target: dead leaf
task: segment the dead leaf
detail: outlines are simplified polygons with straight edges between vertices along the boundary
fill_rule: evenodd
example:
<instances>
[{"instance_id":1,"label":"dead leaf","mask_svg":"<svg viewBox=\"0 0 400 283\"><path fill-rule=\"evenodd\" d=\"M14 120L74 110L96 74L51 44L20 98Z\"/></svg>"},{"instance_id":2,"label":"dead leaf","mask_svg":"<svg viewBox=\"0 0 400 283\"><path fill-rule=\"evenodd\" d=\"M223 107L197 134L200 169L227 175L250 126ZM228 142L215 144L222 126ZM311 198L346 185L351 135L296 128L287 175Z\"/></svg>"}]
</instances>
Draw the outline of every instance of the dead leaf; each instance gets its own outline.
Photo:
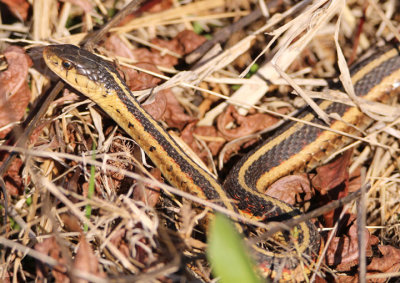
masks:
<instances>
[{"instance_id":1,"label":"dead leaf","mask_svg":"<svg viewBox=\"0 0 400 283\"><path fill-rule=\"evenodd\" d=\"M191 122L196 119L186 114L179 102L175 97L173 93L170 89L166 89L157 93L156 98L152 103L144 105L143 106L148 112L152 114L153 118L157 120L163 119L167 123L169 127L177 128L181 130L186 124Z\"/></svg>"},{"instance_id":2,"label":"dead leaf","mask_svg":"<svg viewBox=\"0 0 400 283\"><path fill-rule=\"evenodd\" d=\"M359 167L350 175L349 180L348 189L349 193L352 192L354 192L360 189L362 185L361 171L361 167Z\"/></svg>"},{"instance_id":3,"label":"dead leaf","mask_svg":"<svg viewBox=\"0 0 400 283\"><path fill-rule=\"evenodd\" d=\"M0 1L7 5L10 10L18 19L22 21L26 21L27 19L29 8L29 3L25 0L2 0Z\"/></svg>"},{"instance_id":4,"label":"dead leaf","mask_svg":"<svg viewBox=\"0 0 400 283\"><path fill-rule=\"evenodd\" d=\"M208 148L213 156L216 156L219 152L225 142L225 139L223 139L222 135L216 130L214 126L197 126L194 130L194 134L198 136L200 138L207 138L206 143ZM202 147L200 151L204 153L204 149Z\"/></svg>"},{"instance_id":5,"label":"dead leaf","mask_svg":"<svg viewBox=\"0 0 400 283\"><path fill-rule=\"evenodd\" d=\"M184 55L185 55L190 53L196 49L206 41L206 37L199 35L192 30L184 30L177 34L175 38L181 47L182 53L179 54Z\"/></svg>"},{"instance_id":6,"label":"dead leaf","mask_svg":"<svg viewBox=\"0 0 400 283\"><path fill-rule=\"evenodd\" d=\"M371 262L367 267L367 270L372 272L372 271L385 273L394 272L399 272L400 270L400 249L398 249L392 246L384 245L379 245L378 247L380 252L382 253L382 257L374 257Z\"/></svg>"},{"instance_id":7,"label":"dead leaf","mask_svg":"<svg viewBox=\"0 0 400 283\"><path fill-rule=\"evenodd\" d=\"M135 91L152 88L158 85L161 81L161 79L147 73L134 70L133 68L122 68L125 75L125 79L127 84L131 91ZM150 63L143 62L139 62L134 65L138 67L155 73L161 74L161 73L154 64Z\"/></svg>"},{"instance_id":8,"label":"dead leaf","mask_svg":"<svg viewBox=\"0 0 400 283\"><path fill-rule=\"evenodd\" d=\"M306 174L298 174L294 175L290 175L282 178L275 182L270 186L266 192L267 195L271 196L291 205L302 204L306 201L310 200L314 194L311 188L310 182Z\"/></svg>"},{"instance_id":9,"label":"dead leaf","mask_svg":"<svg viewBox=\"0 0 400 283\"><path fill-rule=\"evenodd\" d=\"M154 97L154 101L151 103L147 104L143 104L142 107L156 120L161 120L166 110L167 106L167 99L164 93L162 92L158 92Z\"/></svg>"},{"instance_id":10,"label":"dead leaf","mask_svg":"<svg viewBox=\"0 0 400 283\"><path fill-rule=\"evenodd\" d=\"M337 278L333 281L336 283L358 283L359 281L358 273L353 276L349 276L341 274L338 274Z\"/></svg>"},{"instance_id":11,"label":"dead leaf","mask_svg":"<svg viewBox=\"0 0 400 283\"><path fill-rule=\"evenodd\" d=\"M18 196L23 194L24 186L24 182L20 172L23 162L20 158L16 157L12 162L3 178L6 186L7 193L12 196ZM9 155L10 154L5 154L2 160L6 160ZM0 167L3 163L3 161L0 161Z\"/></svg>"},{"instance_id":12,"label":"dead leaf","mask_svg":"<svg viewBox=\"0 0 400 283\"><path fill-rule=\"evenodd\" d=\"M143 12L156 13L161 12L168 9L172 6L172 1L170 0L154 0L150 1L147 1L142 4L138 10L127 16L121 21L119 25L122 26L126 24L133 19L139 17Z\"/></svg>"},{"instance_id":13,"label":"dead leaf","mask_svg":"<svg viewBox=\"0 0 400 283\"><path fill-rule=\"evenodd\" d=\"M319 200L320 206L324 205L334 200L339 199L348 195L349 179L349 175L348 170L350 159L352 155L352 151L348 150L342 155L331 162L327 164L316 169L317 173L314 177L311 177L312 183L313 188L321 193ZM323 215L325 227L332 227L337 220L343 208L339 208L328 212Z\"/></svg>"},{"instance_id":14,"label":"dead leaf","mask_svg":"<svg viewBox=\"0 0 400 283\"><path fill-rule=\"evenodd\" d=\"M74 268L87 273L100 277L105 277L103 273L99 271L99 263L97 258L94 254L89 244L86 240L85 235L81 234L79 242L79 247L73 264ZM81 283L85 283L89 281L79 278L74 278L74 282Z\"/></svg>"},{"instance_id":15,"label":"dead leaf","mask_svg":"<svg viewBox=\"0 0 400 283\"><path fill-rule=\"evenodd\" d=\"M81 226L79 221L77 217L68 213L62 213L61 215L60 213L60 218L63 223L64 229L69 232L82 232Z\"/></svg>"},{"instance_id":16,"label":"dead leaf","mask_svg":"<svg viewBox=\"0 0 400 283\"><path fill-rule=\"evenodd\" d=\"M59 262L57 266L52 268L51 271L56 283L66 283L71 282L66 274L67 270L65 266L67 262L63 255L63 254L59 245L54 236L46 239L41 243L36 244L34 248L37 251L53 258ZM49 271L49 268L41 263L42 262L37 261L36 270L38 280L42 280L46 278Z\"/></svg>"},{"instance_id":17,"label":"dead leaf","mask_svg":"<svg viewBox=\"0 0 400 283\"><path fill-rule=\"evenodd\" d=\"M164 95L166 99L166 107L165 111L163 115L163 120L167 123L169 127L173 127L182 130L187 124L196 120L196 119L186 114L183 107L180 104L173 93L171 89L167 89L159 92L160 95Z\"/></svg>"},{"instance_id":18,"label":"dead leaf","mask_svg":"<svg viewBox=\"0 0 400 283\"><path fill-rule=\"evenodd\" d=\"M163 120L167 123L169 127L173 127L181 129L187 124L195 120L196 119L186 114L183 109L179 102L175 97L173 93L170 89L166 89L161 91L156 94L153 102L148 104L143 105L143 107L154 119L159 120Z\"/></svg>"},{"instance_id":19,"label":"dead leaf","mask_svg":"<svg viewBox=\"0 0 400 283\"><path fill-rule=\"evenodd\" d=\"M329 163L323 166L321 166L316 169L317 173L315 177L312 180L313 187L321 192L321 194L326 194L330 190L336 187L342 183L346 181L347 182L349 178L348 168L352 154L352 150L347 150L349 151L344 152L340 157Z\"/></svg>"},{"instance_id":20,"label":"dead leaf","mask_svg":"<svg viewBox=\"0 0 400 283\"><path fill-rule=\"evenodd\" d=\"M178 59L176 57L169 55L162 56L160 52L151 51L151 50L144 48L139 48L132 50L132 52L134 56L134 60L142 62L146 62L156 64L154 65L170 68L177 64L178 63Z\"/></svg>"},{"instance_id":21,"label":"dead leaf","mask_svg":"<svg viewBox=\"0 0 400 283\"><path fill-rule=\"evenodd\" d=\"M0 128L17 121L21 120L25 113L31 97L31 93L27 82L28 70L32 63L30 58L21 47L11 46L5 50L4 55L8 64L8 69L0 74ZM0 132L0 138L3 138L13 129L10 127Z\"/></svg>"},{"instance_id":22,"label":"dead leaf","mask_svg":"<svg viewBox=\"0 0 400 283\"><path fill-rule=\"evenodd\" d=\"M239 114L234 106L231 105L226 108L225 112L218 116L217 125L218 129L227 140L231 140L251 134L271 126L279 121L278 118L272 116L267 114L258 113L246 116L243 116ZM227 125L231 124L233 122L238 126L232 129L227 129Z\"/></svg>"},{"instance_id":23,"label":"dead leaf","mask_svg":"<svg viewBox=\"0 0 400 283\"><path fill-rule=\"evenodd\" d=\"M112 35L106 39L104 44L107 50L111 51L115 55L123 57L132 59L138 62L135 66L151 71L155 73L161 74L161 73L156 66L148 56L152 55L147 53L147 56L142 57L135 55L135 53L130 47L116 35ZM161 82L161 79L143 72L140 72L131 68L122 67L124 78L130 90L134 91L146 89L151 88L157 85Z\"/></svg>"},{"instance_id":24,"label":"dead leaf","mask_svg":"<svg viewBox=\"0 0 400 283\"><path fill-rule=\"evenodd\" d=\"M133 60L136 62L143 62L161 66L171 67L178 62L173 58L162 56L159 51L153 52L146 48L139 48L133 49L124 42L118 37L118 36L114 35L106 39L105 44L106 49L110 51L113 54L119 56L128 58Z\"/></svg>"},{"instance_id":25,"label":"dead leaf","mask_svg":"<svg viewBox=\"0 0 400 283\"><path fill-rule=\"evenodd\" d=\"M131 59L136 59L131 49L125 42L121 40L119 36L118 36L114 34L112 36L108 37L107 38L104 43L105 48L109 51L115 55Z\"/></svg>"},{"instance_id":26,"label":"dead leaf","mask_svg":"<svg viewBox=\"0 0 400 283\"><path fill-rule=\"evenodd\" d=\"M158 38L152 39L152 43L158 46L169 50L180 55L184 55L191 52L206 41L204 37L197 34L191 30L183 30L176 35L172 40L163 40ZM153 51L160 52L154 49Z\"/></svg>"},{"instance_id":27,"label":"dead leaf","mask_svg":"<svg viewBox=\"0 0 400 283\"><path fill-rule=\"evenodd\" d=\"M217 155L224 143L224 141L221 141L221 136L215 128L214 126L196 126L196 122L191 122L182 130L181 135L182 140L188 145L189 145L196 154L200 158L207 164L209 161L209 157L207 151L204 150L204 147L199 144L193 135L197 135L202 137L206 137L210 140L206 142L207 146L213 156ZM213 136L215 139L214 141L212 140Z\"/></svg>"},{"instance_id":28,"label":"dead leaf","mask_svg":"<svg viewBox=\"0 0 400 283\"><path fill-rule=\"evenodd\" d=\"M157 38L151 39L151 43L161 48L180 54L183 52L182 47L177 40L165 40ZM179 58L176 57L167 53L160 53L159 49L152 48L151 51L154 55L159 53L160 57L156 56L155 55L153 60L160 59L158 60L162 59L164 66L169 67L171 67L177 65L178 63ZM162 56L160 55L163 54Z\"/></svg>"},{"instance_id":29,"label":"dead leaf","mask_svg":"<svg viewBox=\"0 0 400 283\"><path fill-rule=\"evenodd\" d=\"M348 214L342 219L345 219L338 233L345 232L339 237L334 237L329 245L328 250L326 256L326 261L329 266L334 266L336 270L341 271L348 271L354 266L358 265L359 261L358 256L358 240L357 229L356 216ZM368 229L364 228L363 227L363 231L365 239L365 247L367 256L372 256L372 248L371 246L376 244L377 238L369 233Z\"/></svg>"},{"instance_id":30,"label":"dead leaf","mask_svg":"<svg viewBox=\"0 0 400 283\"><path fill-rule=\"evenodd\" d=\"M171 0L157 0L159 1L149 1L145 3L141 9L142 11L146 11L147 10L148 12L155 13L161 12L170 8L171 6L172 8L173 1ZM150 6L147 9L146 5ZM150 3L152 4L151 6ZM154 2L152 3L150 2Z\"/></svg>"}]
</instances>

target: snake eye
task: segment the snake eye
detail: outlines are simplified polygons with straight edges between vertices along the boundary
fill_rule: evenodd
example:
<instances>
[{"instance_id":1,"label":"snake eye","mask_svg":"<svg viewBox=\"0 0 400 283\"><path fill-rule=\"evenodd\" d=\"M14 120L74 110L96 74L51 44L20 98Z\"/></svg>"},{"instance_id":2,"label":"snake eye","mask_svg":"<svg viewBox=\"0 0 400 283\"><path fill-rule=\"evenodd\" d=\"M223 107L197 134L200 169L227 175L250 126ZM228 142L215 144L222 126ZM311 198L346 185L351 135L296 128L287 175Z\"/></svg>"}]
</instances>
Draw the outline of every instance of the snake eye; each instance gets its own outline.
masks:
<instances>
[{"instance_id":1,"label":"snake eye","mask_svg":"<svg viewBox=\"0 0 400 283\"><path fill-rule=\"evenodd\" d=\"M72 66L71 62L65 61L63 61L62 64L63 67L68 70L72 68Z\"/></svg>"}]
</instances>

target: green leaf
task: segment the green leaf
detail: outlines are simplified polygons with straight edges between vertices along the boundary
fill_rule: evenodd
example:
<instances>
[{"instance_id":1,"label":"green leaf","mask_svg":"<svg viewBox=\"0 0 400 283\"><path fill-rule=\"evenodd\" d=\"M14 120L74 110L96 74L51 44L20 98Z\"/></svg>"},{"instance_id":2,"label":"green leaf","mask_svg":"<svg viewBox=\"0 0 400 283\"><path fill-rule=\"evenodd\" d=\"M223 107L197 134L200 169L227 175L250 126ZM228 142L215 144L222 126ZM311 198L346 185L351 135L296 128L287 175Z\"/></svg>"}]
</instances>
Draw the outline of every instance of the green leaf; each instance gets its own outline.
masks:
<instances>
[{"instance_id":1,"label":"green leaf","mask_svg":"<svg viewBox=\"0 0 400 283\"><path fill-rule=\"evenodd\" d=\"M210 233L208 239L208 246L207 257L212 266L214 276L219 278L221 283L227 283L244 282L248 283L255 282L262 282L255 272L255 267L248 255L246 254L243 242L231 222L222 214L217 214L210 226Z\"/></svg>"},{"instance_id":2,"label":"green leaf","mask_svg":"<svg viewBox=\"0 0 400 283\"><path fill-rule=\"evenodd\" d=\"M30 206L31 205L33 201L31 196L28 197L28 199L27 197L25 201L28 206Z\"/></svg>"},{"instance_id":3,"label":"green leaf","mask_svg":"<svg viewBox=\"0 0 400 283\"><path fill-rule=\"evenodd\" d=\"M202 26L201 26L199 22L195 21L194 21L192 25L193 27L193 29L196 34L200 34L204 31Z\"/></svg>"}]
</instances>

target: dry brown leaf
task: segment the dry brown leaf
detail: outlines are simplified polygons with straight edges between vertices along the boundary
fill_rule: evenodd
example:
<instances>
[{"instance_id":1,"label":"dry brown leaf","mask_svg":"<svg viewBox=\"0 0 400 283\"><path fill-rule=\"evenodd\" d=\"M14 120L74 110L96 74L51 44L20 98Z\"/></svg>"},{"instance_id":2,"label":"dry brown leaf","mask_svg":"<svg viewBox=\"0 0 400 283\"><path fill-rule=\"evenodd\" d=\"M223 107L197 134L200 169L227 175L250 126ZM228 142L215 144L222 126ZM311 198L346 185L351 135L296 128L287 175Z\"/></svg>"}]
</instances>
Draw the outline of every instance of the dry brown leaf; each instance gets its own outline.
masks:
<instances>
[{"instance_id":1,"label":"dry brown leaf","mask_svg":"<svg viewBox=\"0 0 400 283\"><path fill-rule=\"evenodd\" d=\"M213 156L216 156L219 152L225 142L226 141L221 141L222 135L216 130L214 126L197 126L194 130L194 134L200 137L206 137L211 140L206 142L208 148ZM201 151L204 153L204 150ZM215 136L215 139L211 139L214 138Z\"/></svg>"},{"instance_id":2,"label":"dry brown leaf","mask_svg":"<svg viewBox=\"0 0 400 283\"><path fill-rule=\"evenodd\" d=\"M28 68L32 65L32 61L22 48L14 46L10 46L5 50L4 55L8 64L8 69L0 74L0 128L10 123L18 121L24 116L31 97L31 93L27 82ZM4 138L12 129L12 126L0 132L0 138Z\"/></svg>"},{"instance_id":3,"label":"dry brown leaf","mask_svg":"<svg viewBox=\"0 0 400 283\"><path fill-rule=\"evenodd\" d=\"M263 114L259 113L246 116L243 116L239 114L234 106L231 105L227 107L224 113L218 116L217 125L218 129L227 140L231 140L248 135L269 127L279 121L277 118L267 114ZM232 129L227 129L227 125L232 124L230 123L235 122L238 126Z\"/></svg>"},{"instance_id":4,"label":"dry brown leaf","mask_svg":"<svg viewBox=\"0 0 400 283\"><path fill-rule=\"evenodd\" d=\"M378 258L379 257L374 257L371 262L367 267L367 270L372 272L372 271L385 273L392 272L399 272L400 270L400 249L398 249L392 246L384 245L379 245L378 247L380 252L382 253L382 257Z\"/></svg>"},{"instance_id":5,"label":"dry brown leaf","mask_svg":"<svg viewBox=\"0 0 400 283\"><path fill-rule=\"evenodd\" d=\"M336 270L341 271L349 271L352 267L357 265L359 261L358 254L359 254L358 247L358 239L356 219L354 215L347 214L343 219L348 219L341 227L341 231L347 232L339 237L333 237L332 241L330 242L326 256L326 261L329 266L334 266ZM363 231L365 239L365 248L367 256L372 256L372 250L371 245L377 244L377 238L371 235L367 229L363 227Z\"/></svg>"},{"instance_id":6,"label":"dry brown leaf","mask_svg":"<svg viewBox=\"0 0 400 283\"><path fill-rule=\"evenodd\" d=\"M354 172L350 175L349 179L348 190L350 192L354 192L360 189L362 185L361 167L359 167L354 170Z\"/></svg>"},{"instance_id":7,"label":"dry brown leaf","mask_svg":"<svg viewBox=\"0 0 400 283\"><path fill-rule=\"evenodd\" d=\"M166 89L157 93L153 102L142 106L147 111L152 115L154 119L159 120L163 119L167 123L169 127L173 127L177 128L181 130L189 123L196 119L186 114L181 106L179 102L175 97L173 93L170 89Z\"/></svg>"},{"instance_id":8,"label":"dry brown leaf","mask_svg":"<svg viewBox=\"0 0 400 283\"><path fill-rule=\"evenodd\" d=\"M107 50L111 52L115 55L131 59L137 62L142 62L167 67L171 67L177 63L177 60L173 58L161 55L159 51L151 51L146 48L139 48L133 49L129 46L117 36L115 35L107 38L104 44Z\"/></svg>"},{"instance_id":9,"label":"dry brown leaf","mask_svg":"<svg viewBox=\"0 0 400 283\"><path fill-rule=\"evenodd\" d=\"M73 264L74 268L87 273L100 277L104 277L103 273L99 271L98 265L99 263L97 258L94 254L89 244L86 240L84 234L81 234L79 242L79 247ZM89 281L79 278L74 278L74 282L81 283L85 283Z\"/></svg>"},{"instance_id":10,"label":"dry brown leaf","mask_svg":"<svg viewBox=\"0 0 400 283\"><path fill-rule=\"evenodd\" d=\"M195 140L194 134L199 136L206 137L212 137L221 138L221 136L216 129L212 126L196 126L196 122L192 122L185 127L181 133L181 137L183 141L192 148L193 151L207 164L209 160L208 154L200 144ZM216 139L216 141L207 141L206 143L208 148L213 156L217 155L224 143L224 142L220 141Z\"/></svg>"},{"instance_id":11,"label":"dry brown leaf","mask_svg":"<svg viewBox=\"0 0 400 283\"><path fill-rule=\"evenodd\" d=\"M135 66L157 73L161 74L161 73L152 61L151 58L152 54L147 54L146 50L142 52L149 56L141 57L137 56L133 50L123 41L118 36L114 35L107 38L104 44L107 50L111 51L115 55L123 57L132 59L138 62ZM143 72L140 72L131 68L123 67L121 68L123 71L125 80L129 88L133 91L141 90L151 88L157 85L162 81L158 78Z\"/></svg>"},{"instance_id":12,"label":"dry brown leaf","mask_svg":"<svg viewBox=\"0 0 400 283\"><path fill-rule=\"evenodd\" d=\"M379 251L382 253L382 257L373 257L370 263L367 267L367 276L371 275L389 273L396 273L400 271L400 250L392 246L384 246L378 245ZM357 273L353 276L345 276L341 275L336 278L335 282L341 283L354 282L359 282L359 277ZM373 283L381 283L388 282L388 278L378 278L370 279L366 282Z\"/></svg>"},{"instance_id":13,"label":"dry brown leaf","mask_svg":"<svg viewBox=\"0 0 400 283\"><path fill-rule=\"evenodd\" d=\"M144 3L140 6L139 10L127 16L121 21L119 25L122 26L124 25L133 19L139 17L143 12L156 13L161 12L165 10L170 8L172 5L172 1L170 0L151 0L153 1L148 1Z\"/></svg>"},{"instance_id":14,"label":"dry brown leaf","mask_svg":"<svg viewBox=\"0 0 400 283\"><path fill-rule=\"evenodd\" d=\"M156 120L161 120L166 110L167 106L167 99L165 94L161 91L154 95L154 101L151 103L143 105L141 106Z\"/></svg>"},{"instance_id":15,"label":"dry brown leaf","mask_svg":"<svg viewBox=\"0 0 400 283\"><path fill-rule=\"evenodd\" d=\"M16 17L22 21L26 21L27 19L29 8L29 3L25 0L2 0L0 1L7 5L10 10Z\"/></svg>"},{"instance_id":16,"label":"dry brown leaf","mask_svg":"<svg viewBox=\"0 0 400 283\"><path fill-rule=\"evenodd\" d=\"M3 273L2 279L3 281L1 282L6 283L11 283L11 279L14 278L12 273L7 271Z\"/></svg>"},{"instance_id":17,"label":"dry brown leaf","mask_svg":"<svg viewBox=\"0 0 400 283\"><path fill-rule=\"evenodd\" d=\"M181 47L182 53L178 54L184 55L189 54L206 41L206 38L202 36L195 33L194 31L190 30L185 30L181 32L175 37Z\"/></svg>"},{"instance_id":18,"label":"dry brown leaf","mask_svg":"<svg viewBox=\"0 0 400 283\"><path fill-rule=\"evenodd\" d=\"M60 215L59 215L61 220L63 224L63 228L67 231L72 232L82 232L81 226L79 221L77 217L68 213L64 213Z\"/></svg>"},{"instance_id":19,"label":"dry brown leaf","mask_svg":"<svg viewBox=\"0 0 400 283\"><path fill-rule=\"evenodd\" d=\"M42 121L33 131L29 138L29 144L34 146L37 145L36 143L38 140L42 131L45 127L49 125L49 121ZM47 141L46 142L47 144Z\"/></svg>"},{"instance_id":20,"label":"dry brown leaf","mask_svg":"<svg viewBox=\"0 0 400 283\"><path fill-rule=\"evenodd\" d=\"M53 258L60 263L56 268L52 268L51 271L56 283L66 283L70 282L70 281L66 274L67 269L63 266L67 263L66 259L63 256L61 249L56 240L54 236L46 239L41 243L36 244L34 248L37 251ZM42 280L47 277L47 273L49 272L48 268L40 262L37 262L36 270L37 276L37 280Z\"/></svg>"},{"instance_id":21,"label":"dry brown leaf","mask_svg":"<svg viewBox=\"0 0 400 283\"><path fill-rule=\"evenodd\" d=\"M339 274L335 280L334 281L334 282L339 283L358 283L359 281L358 274L353 275L355 276L350 276Z\"/></svg>"},{"instance_id":22,"label":"dry brown leaf","mask_svg":"<svg viewBox=\"0 0 400 283\"><path fill-rule=\"evenodd\" d=\"M318 190L322 194L326 194L330 190L336 187L342 183L348 181L349 177L348 168L352 154L352 150L348 150L342 155L338 158L331 162L323 166L321 166L316 169L317 173L316 175L312 180L313 187Z\"/></svg>"},{"instance_id":23,"label":"dry brown leaf","mask_svg":"<svg viewBox=\"0 0 400 283\"><path fill-rule=\"evenodd\" d=\"M176 37L171 40L166 40L155 38L150 42L159 47L164 48L180 55L184 55L189 53L194 50L199 46L207 40L204 37L197 34L190 30L185 30L179 33L178 33ZM157 65L156 61L162 58L163 64L160 65L172 67L178 63L178 58L169 54L165 54L160 58L155 56L153 62ZM152 54L160 54L160 51L156 49L151 49Z\"/></svg>"},{"instance_id":24,"label":"dry brown leaf","mask_svg":"<svg viewBox=\"0 0 400 283\"><path fill-rule=\"evenodd\" d=\"M200 146L197 144L193 134L196 127L196 123L194 122L191 123L189 123L182 131L180 136L183 141L203 160L205 152L201 150ZM210 128L212 129L211 125Z\"/></svg>"},{"instance_id":25,"label":"dry brown leaf","mask_svg":"<svg viewBox=\"0 0 400 283\"><path fill-rule=\"evenodd\" d=\"M352 153L350 149L338 158L327 164L316 169L317 173L312 179L312 184L313 188L321 193L320 204L323 205L346 196L348 193L349 175L348 171L348 167ZM323 216L325 223L325 227L332 227L336 221L341 212L342 208L339 208L326 213Z\"/></svg>"},{"instance_id":26,"label":"dry brown leaf","mask_svg":"<svg viewBox=\"0 0 400 283\"><path fill-rule=\"evenodd\" d=\"M307 174L298 174L294 175L290 175L282 178L275 182L270 186L266 192L266 194L273 197L292 205L298 204L302 204L306 201L310 200L314 194L309 181Z\"/></svg>"},{"instance_id":27,"label":"dry brown leaf","mask_svg":"<svg viewBox=\"0 0 400 283\"><path fill-rule=\"evenodd\" d=\"M194 121L196 119L186 114L183 108L178 101L173 93L170 89L167 89L160 92L160 93L165 96L166 100L166 109L163 116L164 121L168 124L169 127L173 127L177 128L181 130L189 123Z\"/></svg>"},{"instance_id":28,"label":"dry brown leaf","mask_svg":"<svg viewBox=\"0 0 400 283\"><path fill-rule=\"evenodd\" d=\"M118 35L113 34L105 40L104 45L107 50L118 56L124 57L126 58L135 59L135 57L130 47L123 41L122 41Z\"/></svg>"},{"instance_id":29,"label":"dry brown leaf","mask_svg":"<svg viewBox=\"0 0 400 283\"><path fill-rule=\"evenodd\" d=\"M178 54L182 54L183 52L183 48L175 38L171 40L166 40L158 38L151 39L151 43L161 48L166 49L173 52ZM178 58L174 56L167 54L163 55L170 58L171 62L176 62L171 64L175 66L178 62ZM156 49L152 49L151 51L156 53L160 52L160 51Z\"/></svg>"},{"instance_id":30,"label":"dry brown leaf","mask_svg":"<svg viewBox=\"0 0 400 283\"><path fill-rule=\"evenodd\" d=\"M151 51L145 48L138 48L132 51L132 52L136 61L152 63L158 66L162 66L165 67L170 68L177 64L178 61L176 57L169 55L162 56L158 51Z\"/></svg>"},{"instance_id":31,"label":"dry brown leaf","mask_svg":"<svg viewBox=\"0 0 400 283\"><path fill-rule=\"evenodd\" d=\"M130 90L135 91L152 88L158 85L161 81L161 79L149 74L142 72L129 68L122 68L125 75L125 79L128 86ZM140 62L135 64L137 67L148 70L152 72L162 74L153 63Z\"/></svg>"},{"instance_id":32,"label":"dry brown leaf","mask_svg":"<svg viewBox=\"0 0 400 283\"><path fill-rule=\"evenodd\" d=\"M140 10L142 11L146 11L146 10L151 13L156 13L161 12L170 8L171 6L172 8L173 1L171 0L158 0L154 1L149 1L144 4L141 8Z\"/></svg>"},{"instance_id":33,"label":"dry brown leaf","mask_svg":"<svg viewBox=\"0 0 400 283\"><path fill-rule=\"evenodd\" d=\"M20 173L21 168L23 164L23 162L20 158L16 157L12 162L6 173L3 178L6 186L7 193L12 196L13 196L23 195L24 185L23 179ZM9 155L5 154L2 160L6 160ZM3 161L0 161L0 167L3 163Z\"/></svg>"},{"instance_id":34,"label":"dry brown leaf","mask_svg":"<svg viewBox=\"0 0 400 283\"><path fill-rule=\"evenodd\" d=\"M316 275L315 279L315 283L324 283L328 282L328 281L321 277L317 275Z\"/></svg>"}]
</instances>

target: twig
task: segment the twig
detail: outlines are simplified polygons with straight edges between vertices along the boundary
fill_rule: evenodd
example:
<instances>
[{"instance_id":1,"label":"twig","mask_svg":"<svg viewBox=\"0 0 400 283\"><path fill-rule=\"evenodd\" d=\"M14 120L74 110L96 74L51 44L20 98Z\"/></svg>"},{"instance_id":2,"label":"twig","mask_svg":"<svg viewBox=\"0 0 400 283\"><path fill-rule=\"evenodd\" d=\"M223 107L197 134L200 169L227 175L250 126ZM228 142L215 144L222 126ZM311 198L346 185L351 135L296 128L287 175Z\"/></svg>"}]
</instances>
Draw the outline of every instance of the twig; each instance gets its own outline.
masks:
<instances>
[{"instance_id":1,"label":"twig","mask_svg":"<svg viewBox=\"0 0 400 283\"><path fill-rule=\"evenodd\" d=\"M109 21L104 25L97 31L92 33L82 40L81 44L85 49L89 50L93 50L94 45L98 43L101 39L103 39L105 35L110 29L116 25L128 15L136 10L145 0L132 0L130 3L121 10Z\"/></svg>"},{"instance_id":2,"label":"twig","mask_svg":"<svg viewBox=\"0 0 400 283\"><path fill-rule=\"evenodd\" d=\"M366 282L366 239L364 231L366 224L366 202L367 200L366 195L366 191L364 186L362 186L360 192L361 195L359 201L358 199L357 220L358 242L359 264L359 282Z\"/></svg>"},{"instance_id":3,"label":"twig","mask_svg":"<svg viewBox=\"0 0 400 283\"><path fill-rule=\"evenodd\" d=\"M238 21L229 26L225 27L214 34L213 38L207 41L200 46L188 55L187 55L185 59L186 63L191 64L198 60L200 58L217 43L221 43L229 39L232 34L237 31L245 27L260 18L262 15L260 8L258 8L252 12L248 15L242 18ZM278 1L274 1L275 4Z\"/></svg>"}]
</instances>

